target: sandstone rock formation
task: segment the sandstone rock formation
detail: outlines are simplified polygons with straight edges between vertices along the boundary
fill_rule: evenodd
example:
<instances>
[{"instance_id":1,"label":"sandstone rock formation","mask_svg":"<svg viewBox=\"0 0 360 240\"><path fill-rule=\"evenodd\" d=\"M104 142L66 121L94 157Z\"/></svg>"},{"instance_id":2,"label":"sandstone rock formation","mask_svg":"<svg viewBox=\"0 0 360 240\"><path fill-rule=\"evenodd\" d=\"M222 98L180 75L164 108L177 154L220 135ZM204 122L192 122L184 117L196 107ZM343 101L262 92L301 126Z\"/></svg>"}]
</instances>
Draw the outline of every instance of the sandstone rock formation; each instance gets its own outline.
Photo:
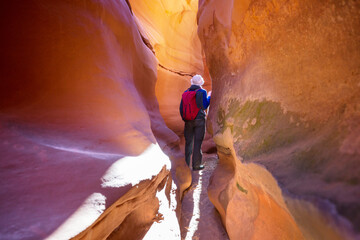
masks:
<instances>
[{"instance_id":1,"label":"sandstone rock formation","mask_svg":"<svg viewBox=\"0 0 360 240\"><path fill-rule=\"evenodd\" d=\"M169 0L165 1L157 0L146 0L140 1L134 0L130 0L131 5L142 34L146 40L151 45L158 62L158 76L156 84L156 95L159 102L160 111L165 120L166 124L180 136L183 130L183 123L179 115L179 105L182 93L189 87L191 76L198 74L204 75L206 84L204 86L207 90L211 89L211 82L208 76L204 70L201 44L198 37L197 32L196 16L198 7L198 1L194 0L187 1L183 0Z\"/></svg>"},{"instance_id":2,"label":"sandstone rock formation","mask_svg":"<svg viewBox=\"0 0 360 240\"><path fill-rule=\"evenodd\" d=\"M213 134L220 158L220 162L209 187L209 197L220 213L225 226L231 239L340 239L358 237L360 226L360 137L360 84L359 80L360 66L360 6L358 1L326 1L241 0L227 1L213 0L207 1L199 1L198 31L212 80L213 93L208 125Z\"/></svg>"},{"instance_id":3,"label":"sandstone rock formation","mask_svg":"<svg viewBox=\"0 0 360 240\"><path fill-rule=\"evenodd\" d=\"M52 239L85 238L91 235L93 239L116 238L129 239L142 238L148 230L165 224L167 231L163 232L164 236L176 236L180 233L176 222L179 208L178 202L183 190L189 186L190 176L178 147L179 138L167 128L160 114L155 92L155 84L157 77L157 60L150 48L144 42L129 6L126 0L94 1L71 1L38 0L34 1L10 1L1 3L1 71L0 92L1 160L0 239ZM155 234L153 229L146 237L151 239L151 234Z\"/></svg>"},{"instance_id":4,"label":"sandstone rock formation","mask_svg":"<svg viewBox=\"0 0 360 240\"><path fill-rule=\"evenodd\" d=\"M354 0L293 1L277 0L175 0L137 1L133 0L81 1L34 0L30 1L3 1L0 5L1 16L0 147L0 239L179 239L180 198L191 182L191 176L178 145L183 125L178 113L178 106L181 94L188 86L192 74L199 73L205 77L207 90L213 89L208 126L215 142L220 160L208 187L209 198L219 212L230 239L358 239L360 232L360 94L360 3ZM204 148L213 151L211 144L204 144Z\"/></svg>"}]
</instances>

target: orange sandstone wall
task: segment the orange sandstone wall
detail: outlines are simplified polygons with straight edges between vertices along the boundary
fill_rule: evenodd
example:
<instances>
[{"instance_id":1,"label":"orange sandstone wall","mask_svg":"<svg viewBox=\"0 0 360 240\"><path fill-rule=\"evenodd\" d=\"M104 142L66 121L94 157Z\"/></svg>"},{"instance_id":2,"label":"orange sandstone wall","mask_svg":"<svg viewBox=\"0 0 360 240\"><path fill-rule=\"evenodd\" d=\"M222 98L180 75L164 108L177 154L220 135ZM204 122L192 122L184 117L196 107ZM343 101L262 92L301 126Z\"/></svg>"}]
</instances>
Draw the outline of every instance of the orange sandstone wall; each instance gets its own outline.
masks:
<instances>
[{"instance_id":1,"label":"orange sandstone wall","mask_svg":"<svg viewBox=\"0 0 360 240\"><path fill-rule=\"evenodd\" d=\"M349 0L340 2L331 0L317 1L247 0L199 1L198 22L198 31L212 80L213 93L208 125L214 137L220 158L220 162L209 188L209 197L219 211L231 239L264 239L265 234L271 239L332 239L355 238L360 228L360 207L359 203L360 189L360 77L360 6L358 1Z\"/></svg>"},{"instance_id":2,"label":"orange sandstone wall","mask_svg":"<svg viewBox=\"0 0 360 240\"><path fill-rule=\"evenodd\" d=\"M198 0L192 0L188 1L182 0L169 0L165 1L155 0L146 0L142 1L130 0L131 5L142 35L151 46L158 61L158 76L156 84L156 95L158 99L161 113L169 127L179 135L181 135L183 130L183 123L179 114L179 106L181 95L190 85L191 76L198 74L204 75L203 58L201 46L197 33L197 28L196 17L198 6ZM205 83L204 88L211 89L211 81L205 72Z\"/></svg>"},{"instance_id":3,"label":"orange sandstone wall","mask_svg":"<svg viewBox=\"0 0 360 240\"><path fill-rule=\"evenodd\" d=\"M166 125L160 114L155 92L157 73L157 61L152 51L145 44L139 32L139 28L126 0L94 1L73 1L37 0L33 1L9 1L0 3L2 36L1 40L0 123L0 149L1 154L0 167L1 182L0 195L1 216L0 221L0 239L40 239L48 237L52 239L67 239L81 233L78 238L91 236L99 240L107 237L128 239L144 236L147 230L159 224L153 224L157 216L173 222L179 214L178 202L183 190L189 185L190 176L178 148L178 137ZM170 231L175 235L180 232L176 223ZM119 231L119 226L124 230L134 226L138 231ZM164 205L169 215L165 216Z\"/></svg>"}]
</instances>

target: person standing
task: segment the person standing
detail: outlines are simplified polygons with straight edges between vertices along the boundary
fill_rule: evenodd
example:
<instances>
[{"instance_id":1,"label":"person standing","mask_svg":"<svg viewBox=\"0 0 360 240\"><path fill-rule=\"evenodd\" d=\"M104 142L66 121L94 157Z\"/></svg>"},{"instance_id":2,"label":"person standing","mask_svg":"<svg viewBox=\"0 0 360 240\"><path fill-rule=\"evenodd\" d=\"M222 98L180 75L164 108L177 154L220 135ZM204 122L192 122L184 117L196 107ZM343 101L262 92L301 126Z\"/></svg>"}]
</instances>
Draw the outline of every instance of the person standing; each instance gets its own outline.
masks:
<instances>
[{"instance_id":1,"label":"person standing","mask_svg":"<svg viewBox=\"0 0 360 240\"><path fill-rule=\"evenodd\" d=\"M206 114L205 110L209 107L211 96L211 91L207 95L207 91L201 87L205 83L201 75L196 75L191 78L191 86L182 94L182 98L180 104L180 114L182 118L185 123L184 129L185 145L185 159L188 166L190 166L190 159L192 154L192 166L193 170L200 170L204 168L204 166L202 163L202 155L201 148L202 142L204 138L205 132L205 124Z\"/></svg>"}]
</instances>

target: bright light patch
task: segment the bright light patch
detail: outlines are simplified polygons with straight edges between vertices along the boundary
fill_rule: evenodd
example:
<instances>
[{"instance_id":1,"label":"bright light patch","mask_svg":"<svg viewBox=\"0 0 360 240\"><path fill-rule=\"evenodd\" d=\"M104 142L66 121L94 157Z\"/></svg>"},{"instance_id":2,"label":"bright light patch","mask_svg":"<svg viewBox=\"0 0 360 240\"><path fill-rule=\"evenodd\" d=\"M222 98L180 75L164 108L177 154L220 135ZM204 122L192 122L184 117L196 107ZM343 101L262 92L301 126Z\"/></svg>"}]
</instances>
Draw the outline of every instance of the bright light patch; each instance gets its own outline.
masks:
<instances>
[{"instance_id":1,"label":"bright light patch","mask_svg":"<svg viewBox=\"0 0 360 240\"><path fill-rule=\"evenodd\" d=\"M162 151L158 144L151 144L140 156L130 157L125 157L118 160L110 167L102 178L102 187L121 187L129 184L136 185L142 180L149 179L158 174L165 165L169 170L171 167L171 163L169 159ZM46 239L51 240L55 240L69 239L75 236L95 222L105 209L105 203L106 197L99 193L93 193L83 203L57 230ZM157 196L161 203L160 207L163 215L168 215L167 222L171 222L173 217L171 213L167 213L161 206L167 204L167 210L170 211L167 199L163 190L157 194ZM171 209L176 209L176 199L172 197ZM58 149L82 153L84 152L72 149L66 149L57 147ZM180 229L171 228L169 223L169 228L171 231L180 233ZM178 223L177 224L177 228L179 228ZM106 157L105 155L100 157Z\"/></svg>"},{"instance_id":2,"label":"bright light patch","mask_svg":"<svg viewBox=\"0 0 360 240\"><path fill-rule=\"evenodd\" d=\"M192 240L194 235L194 234L198 228L200 216L200 197L202 189L202 171L199 171L199 177L197 186L194 190L193 195L193 199L194 205L192 218L191 218L185 240Z\"/></svg>"},{"instance_id":3,"label":"bright light patch","mask_svg":"<svg viewBox=\"0 0 360 240\"><path fill-rule=\"evenodd\" d=\"M178 220L176 216L176 209L177 205L176 198L176 185L172 180L172 188L170 192L170 204L165 194L166 185L162 190L157 192L156 196L159 200L159 214L162 214L163 219L158 222L154 222L149 230L143 239L144 240L166 239L167 240L180 239L181 237L180 233L180 229Z\"/></svg>"},{"instance_id":4,"label":"bright light patch","mask_svg":"<svg viewBox=\"0 0 360 240\"><path fill-rule=\"evenodd\" d=\"M88 151L75 148L66 147L62 146L58 146L47 144L42 144L42 145L59 150L65 151L68 152L77 153L87 155L95 158L102 159L113 159L119 157L121 157L122 156L118 154L106 153L96 152L92 151Z\"/></svg>"},{"instance_id":5,"label":"bright light patch","mask_svg":"<svg viewBox=\"0 0 360 240\"><path fill-rule=\"evenodd\" d=\"M89 196L79 208L52 234L45 239L50 240L60 240L65 239L63 240L69 239L73 237L80 232L85 229L89 226L103 213L105 209L105 205L106 197L99 193L94 193Z\"/></svg>"},{"instance_id":6,"label":"bright light patch","mask_svg":"<svg viewBox=\"0 0 360 240\"><path fill-rule=\"evenodd\" d=\"M141 155L133 157L125 157L118 160L110 167L102 178L102 187L121 187L130 184L133 186L137 184L141 181L146 179L150 179L156 175L160 172L164 165L170 170L171 166L171 163L167 155L164 154L158 144L151 144Z\"/></svg>"}]
</instances>

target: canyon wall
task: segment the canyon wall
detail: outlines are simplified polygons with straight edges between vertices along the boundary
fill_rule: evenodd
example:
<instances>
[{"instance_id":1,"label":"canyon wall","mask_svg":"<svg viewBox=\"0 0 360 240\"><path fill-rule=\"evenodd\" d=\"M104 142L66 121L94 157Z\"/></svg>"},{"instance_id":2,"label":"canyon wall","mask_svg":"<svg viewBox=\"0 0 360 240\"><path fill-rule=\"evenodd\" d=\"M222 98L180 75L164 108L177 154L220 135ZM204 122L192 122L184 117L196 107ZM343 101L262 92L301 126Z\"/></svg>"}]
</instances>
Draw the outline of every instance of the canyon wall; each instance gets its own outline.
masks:
<instances>
[{"instance_id":1,"label":"canyon wall","mask_svg":"<svg viewBox=\"0 0 360 240\"><path fill-rule=\"evenodd\" d=\"M179 237L180 232L177 220L179 216L179 200L184 190L190 184L191 176L179 150L179 137L167 128L160 114L155 92L157 73L157 60L150 46L141 34L128 2L124 0L96 1L77 1L38 0L34 1L9 1L1 3L1 47L0 116L1 138L0 239L68 239L72 237L100 239L108 238L121 239L155 238L161 236L169 239Z\"/></svg>"},{"instance_id":2,"label":"canyon wall","mask_svg":"<svg viewBox=\"0 0 360 240\"><path fill-rule=\"evenodd\" d=\"M183 123L179 115L179 105L182 93L190 86L190 80L193 75L200 74L204 76L205 80L204 88L211 89L211 81L206 71L204 71L202 50L200 41L197 34L197 29L196 18L198 7L198 0L186 0L169 0L165 1L157 0L146 0L142 1L130 0L131 6L142 34L152 49L158 61L158 76L156 84L156 95L159 102L160 111L165 120L167 126L179 135L183 135Z\"/></svg>"},{"instance_id":3,"label":"canyon wall","mask_svg":"<svg viewBox=\"0 0 360 240\"><path fill-rule=\"evenodd\" d=\"M220 161L208 189L209 197L221 215L223 223L231 239L349 239L359 237L360 225L360 72L360 5L358 1L349 0L345 1L325 0L321 1L249 0L203 0L199 2L198 21L198 31L212 80L213 91L208 126L217 145Z\"/></svg>"},{"instance_id":4,"label":"canyon wall","mask_svg":"<svg viewBox=\"0 0 360 240\"><path fill-rule=\"evenodd\" d=\"M178 113L178 106L182 92L188 87L191 76L197 73L204 75L207 90L213 89L208 127L216 143L220 161L208 188L209 197L221 215L222 221L231 239L354 239L359 237L360 221L360 137L360 25L360 4L354 0L339 1L229 0L137 1L133 0L85 1L32 0L1 2L0 9L2 17L0 103L0 175L0 239L89 239L177 239L181 237L178 222L181 196L191 182L191 176L178 147L183 125Z\"/></svg>"}]
</instances>

